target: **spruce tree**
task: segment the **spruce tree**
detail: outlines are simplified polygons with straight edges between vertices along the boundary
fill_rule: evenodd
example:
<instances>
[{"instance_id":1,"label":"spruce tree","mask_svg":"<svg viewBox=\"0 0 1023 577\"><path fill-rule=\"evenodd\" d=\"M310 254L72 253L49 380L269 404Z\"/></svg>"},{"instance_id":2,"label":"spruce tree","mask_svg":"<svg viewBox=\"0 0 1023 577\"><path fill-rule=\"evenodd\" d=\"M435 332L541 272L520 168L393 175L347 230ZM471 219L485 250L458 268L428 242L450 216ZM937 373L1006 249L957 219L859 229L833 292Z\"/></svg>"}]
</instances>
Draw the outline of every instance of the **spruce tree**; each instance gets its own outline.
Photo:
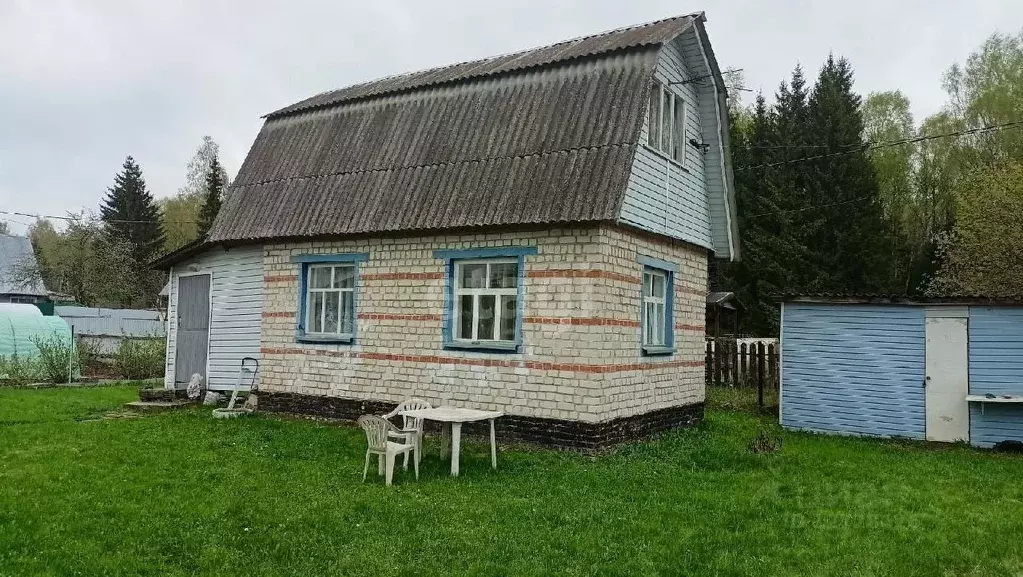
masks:
<instances>
[{"instance_id":1,"label":"spruce tree","mask_svg":"<svg viewBox=\"0 0 1023 577\"><path fill-rule=\"evenodd\" d=\"M164 238L159 209L147 188L140 168L131 156L127 156L122 171L115 176L114 184L110 189L100 208L101 217L107 231L113 238L129 243L132 248L132 256L137 264L143 267L162 251Z\"/></svg>"},{"instance_id":2,"label":"spruce tree","mask_svg":"<svg viewBox=\"0 0 1023 577\"><path fill-rule=\"evenodd\" d=\"M101 206L100 210L107 242L97 244L99 248L106 247L99 256L100 260L114 262L119 258L120 251L113 248L122 246L127 253L126 265L117 268L124 271L117 280L123 284L113 305L128 307L151 307L157 304L159 291L165 281L163 273L149 269L149 263L163 251L164 236L159 209L147 188L140 168L132 157L128 156Z\"/></svg>"},{"instance_id":3,"label":"spruce tree","mask_svg":"<svg viewBox=\"0 0 1023 577\"><path fill-rule=\"evenodd\" d=\"M222 205L223 195L224 179L222 173L223 171L215 154L210 163L206 178L206 187L204 203L200 209L199 220L199 237L201 238L207 235Z\"/></svg>"},{"instance_id":4,"label":"spruce tree","mask_svg":"<svg viewBox=\"0 0 1023 577\"><path fill-rule=\"evenodd\" d=\"M813 261L820 274L819 289L830 292L865 292L884 291L890 288L890 233L875 171L865 151L865 144L862 139L864 127L861 111L861 97L853 92L853 72L848 60L829 57L821 71L808 104L808 142L817 148L817 153L830 156L800 163L808 192L808 206L820 207L814 210L819 226L808 229L807 248L813 251Z\"/></svg>"}]
</instances>

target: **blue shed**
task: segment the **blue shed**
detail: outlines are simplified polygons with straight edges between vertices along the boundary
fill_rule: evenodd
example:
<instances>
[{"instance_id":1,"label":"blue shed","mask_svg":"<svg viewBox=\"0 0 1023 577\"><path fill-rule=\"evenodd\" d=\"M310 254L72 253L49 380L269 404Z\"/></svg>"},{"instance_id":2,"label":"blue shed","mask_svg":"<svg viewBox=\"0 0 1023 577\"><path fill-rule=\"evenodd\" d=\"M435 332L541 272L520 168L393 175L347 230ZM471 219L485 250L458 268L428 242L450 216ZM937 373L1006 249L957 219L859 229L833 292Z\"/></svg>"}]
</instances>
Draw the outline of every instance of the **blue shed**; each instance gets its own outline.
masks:
<instances>
[{"instance_id":1,"label":"blue shed","mask_svg":"<svg viewBox=\"0 0 1023 577\"><path fill-rule=\"evenodd\" d=\"M1023 303L985 299L948 298L924 300L869 296L865 297L802 296L784 298L781 309L781 370L780 423L787 428L842 434L900 437L943 442L966 441L985 448L1005 440L1023 441Z\"/></svg>"}]
</instances>

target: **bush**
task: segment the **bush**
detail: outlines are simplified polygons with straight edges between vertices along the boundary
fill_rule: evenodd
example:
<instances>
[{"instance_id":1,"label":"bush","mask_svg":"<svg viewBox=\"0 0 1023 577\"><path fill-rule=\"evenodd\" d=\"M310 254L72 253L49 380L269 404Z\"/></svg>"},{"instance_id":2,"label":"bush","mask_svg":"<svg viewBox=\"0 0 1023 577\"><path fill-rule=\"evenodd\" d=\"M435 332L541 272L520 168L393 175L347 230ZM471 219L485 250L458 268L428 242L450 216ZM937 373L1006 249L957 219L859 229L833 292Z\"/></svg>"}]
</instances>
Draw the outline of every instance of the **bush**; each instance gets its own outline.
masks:
<instances>
[{"instance_id":1,"label":"bush","mask_svg":"<svg viewBox=\"0 0 1023 577\"><path fill-rule=\"evenodd\" d=\"M71 366L73 353L71 342L62 338L56 331L47 337L32 336L31 340L39 350L40 355L39 362L42 375L49 383L67 383L78 370L78 366ZM77 363L78 359L74 357L73 362Z\"/></svg>"},{"instance_id":2,"label":"bush","mask_svg":"<svg viewBox=\"0 0 1023 577\"><path fill-rule=\"evenodd\" d=\"M158 338L150 339L125 339L120 342L114 354L114 361L118 374L123 378L133 380L140 380L158 377L164 375L165 347L165 339Z\"/></svg>"},{"instance_id":3,"label":"bush","mask_svg":"<svg viewBox=\"0 0 1023 577\"><path fill-rule=\"evenodd\" d=\"M0 356L0 381L9 385L20 386L39 381L41 380L43 371L39 360L19 356L16 352L8 357Z\"/></svg>"}]
</instances>

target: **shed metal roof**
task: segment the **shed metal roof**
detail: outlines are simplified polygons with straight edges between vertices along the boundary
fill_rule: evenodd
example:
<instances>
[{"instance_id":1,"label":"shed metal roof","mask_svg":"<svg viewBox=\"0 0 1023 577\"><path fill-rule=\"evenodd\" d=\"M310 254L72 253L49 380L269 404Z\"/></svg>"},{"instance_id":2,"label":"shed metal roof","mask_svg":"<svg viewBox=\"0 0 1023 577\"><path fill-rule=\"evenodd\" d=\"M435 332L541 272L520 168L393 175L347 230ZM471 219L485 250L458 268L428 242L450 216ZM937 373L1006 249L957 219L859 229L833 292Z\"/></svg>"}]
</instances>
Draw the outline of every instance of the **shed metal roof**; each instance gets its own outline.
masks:
<instances>
[{"instance_id":1,"label":"shed metal roof","mask_svg":"<svg viewBox=\"0 0 1023 577\"><path fill-rule=\"evenodd\" d=\"M776 298L779 302L837 304L885 304L918 305L936 304L959 305L965 304L1003 306L1018 306L1023 305L1023 296L1017 295L952 294L938 295L915 295L872 293L799 293L782 295Z\"/></svg>"},{"instance_id":2,"label":"shed metal roof","mask_svg":"<svg viewBox=\"0 0 1023 577\"><path fill-rule=\"evenodd\" d=\"M694 25L702 27L702 13L671 18L503 56L397 76L317 95L269 114L209 235L208 244L226 244L265 240L524 225L611 221L618 219L646 107L650 81L661 45Z\"/></svg>"}]
</instances>

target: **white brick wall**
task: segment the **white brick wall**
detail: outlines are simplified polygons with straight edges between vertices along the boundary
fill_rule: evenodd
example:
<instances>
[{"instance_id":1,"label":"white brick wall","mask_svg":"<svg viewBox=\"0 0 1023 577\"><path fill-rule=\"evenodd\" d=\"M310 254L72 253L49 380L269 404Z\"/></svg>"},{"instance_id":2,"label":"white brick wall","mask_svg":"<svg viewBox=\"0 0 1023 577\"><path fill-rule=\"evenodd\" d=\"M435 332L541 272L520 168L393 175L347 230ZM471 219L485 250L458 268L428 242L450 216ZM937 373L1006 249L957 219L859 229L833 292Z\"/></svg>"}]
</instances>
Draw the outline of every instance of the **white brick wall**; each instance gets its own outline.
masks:
<instances>
[{"instance_id":1,"label":"white brick wall","mask_svg":"<svg viewBox=\"0 0 1023 577\"><path fill-rule=\"evenodd\" d=\"M267 390L397 402L408 396L425 397L433 402L505 410L508 414L596 422L704 400L703 367L704 298L707 277L706 250L606 225L545 231L390 238L266 245L264 256L264 305L261 342L263 360L261 386ZM537 246L538 255L525 257L524 316L521 353L507 354L443 349L441 327L444 310L445 261L433 257L433 250L493 247L510 245ZM295 340L299 264L290 262L294 254L369 253L369 261L360 264L356 343L352 345L298 344ZM639 348L641 254L679 264L675 285L675 354L670 357L644 357Z\"/></svg>"}]
</instances>

